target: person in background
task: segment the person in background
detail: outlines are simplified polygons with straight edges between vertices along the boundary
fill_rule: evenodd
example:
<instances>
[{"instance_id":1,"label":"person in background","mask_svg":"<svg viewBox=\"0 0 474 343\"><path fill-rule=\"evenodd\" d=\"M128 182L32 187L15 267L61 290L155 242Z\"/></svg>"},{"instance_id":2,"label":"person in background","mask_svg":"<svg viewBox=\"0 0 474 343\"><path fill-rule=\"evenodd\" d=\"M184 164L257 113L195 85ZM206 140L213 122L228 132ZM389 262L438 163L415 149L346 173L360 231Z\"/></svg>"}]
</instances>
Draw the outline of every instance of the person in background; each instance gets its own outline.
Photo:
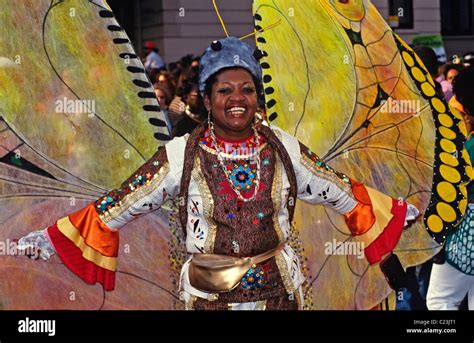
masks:
<instances>
[{"instance_id":1,"label":"person in background","mask_svg":"<svg viewBox=\"0 0 474 343\"><path fill-rule=\"evenodd\" d=\"M442 88L442 90L445 96L445 101L449 102L453 96L453 89L452 85L454 77L455 77L463 70L463 66L459 64L449 63L448 63L444 65L443 70L443 79L440 83Z\"/></svg>"},{"instance_id":2,"label":"person in background","mask_svg":"<svg viewBox=\"0 0 474 343\"><path fill-rule=\"evenodd\" d=\"M442 87L438 81L437 82L439 64L437 56L433 49L427 46L415 46L413 49L420 58L430 74L435 82L435 87L436 91L439 96L443 97Z\"/></svg>"},{"instance_id":3,"label":"person in background","mask_svg":"<svg viewBox=\"0 0 474 343\"><path fill-rule=\"evenodd\" d=\"M190 68L191 67L194 71L197 76L199 74L200 58L201 57L194 57L192 60Z\"/></svg>"},{"instance_id":4,"label":"person in background","mask_svg":"<svg viewBox=\"0 0 474 343\"><path fill-rule=\"evenodd\" d=\"M168 65L168 74L170 78L170 79L174 84L173 90L174 89L175 91L177 82L181 74L182 70L176 62L173 62Z\"/></svg>"},{"instance_id":5,"label":"person in background","mask_svg":"<svg viewBox=\"0 0 474 343\"><path fill-rule=\"evenodd\" d=\"M458 64L455 64L449 63L445 65L443 73L445 77L445 80L451 84L453 84L453 81L456 76L463 70L463 66Z\"/></svg>"},{"instance_id":6,"label":"person in background","mask_svg":"<svg viewBox=\"0 0 474 343\"><path fill-rule=\"evenodd\" d=\"M165 65L162 58L159 54L159 51L155 43L151 41L147 41L144 45L145 54L146 56L144 64L146 70L148 74L152 73L152 70L156 69L157 70L164 69Z\"/></svg>"},{"instance_id":7,"label":"person in background","mask_svg":"<svg viewBox=\"0 0 474 343\"><path fill-rule=\"evenodd\" d=\"M171 93L169 89L163 84L159 83L155 83L154 86L154 90L161 109L164 115L166 121L167 127L170 133L172 132L172 128L168 115L168 111L169 105L172 99Z\"/></svg>"},{"instance_id":8,"label":"person in background","mask_svg":"<svg viewBox=\"0 0 474 343\"><path fill-rule=\"evenodd\" d=\"M173 129L173 137L179 137L192 132L195 127L204 122L207 118L207 112L202 97L199 92L198 79L186 80L182 88L182 98L185 104L184 113L182 117L177 123Z\"/></svg>"},{"instance_id":9,"label":"person in background","mask_svg":"<svg viewBox=\"0 0 474 343\"><path fill-rule=\"evenodd\" d=\"M180 60L180 65L186 69L182 69L178 79L176 89L175 96L170 105L169 112L169 116L173 129L178 123L178 122L186 116L187 102L194 100L188 97L187 101L185 98L188 94L190 90L189 84L193 83L197 83L198 76L195 70L194 71L190 65L190 60L187 55ZM185 62L188 61L189 63Z\"/></svg>"},{"instance_id":10,"label":"person in background","mask_svg":"<svg viewBox=\"0 0 474 343\"><path fill-rule=\"evenodd\" d=\"M174 95L176 90L176 83L171 73L167 71L161 70L156 77L156 79L153 83L158 83L162 85L168 89L170 93L172 99Z\"/></svg>"},{"instance_id":11,"label":"person in background","mask_svg":"<svg viewBox=\"0 0 474 343\"><path fill-rule=\"evenodd\" d=\"M467 188L469 204L463 221L457 231L447 237L444 254L446 262L442 264L433 264L427 297L427 305L430 310L458 310L464 298L468 295L468 310L474 310L474 185L472 181ZM469 134L465 146L469 154L471 161L474 161L474 68L471 67L460 72L454 79L453 88L455 96L451 100L449 104L463 115Z\"/></svg>"},{"instance_id":12,"label":"person in background","mask_svg":"<svg viewBox=\"0 0 474 343\"><path fill-rule=\"evenodd\" d=\"M159 102L161 110L163 111L167 111L169 107L169 105L172 99L171 93L169 89L165 84L161 83L155 83L154 86L155 93Z\"/></svg>"},{"instance_id":13,"label":"person in background","mask_svg":"<svg viewBox=\"0 0 474 343\"><path fill-rule=\"evenodd\" d=\"M183 68L182 70L179 77L177 82L177 86L178 88L183 87L183 84L189 80L196 80L198 76L199 68L192 68L190 64Z\"/></svg>"}]
</instances>

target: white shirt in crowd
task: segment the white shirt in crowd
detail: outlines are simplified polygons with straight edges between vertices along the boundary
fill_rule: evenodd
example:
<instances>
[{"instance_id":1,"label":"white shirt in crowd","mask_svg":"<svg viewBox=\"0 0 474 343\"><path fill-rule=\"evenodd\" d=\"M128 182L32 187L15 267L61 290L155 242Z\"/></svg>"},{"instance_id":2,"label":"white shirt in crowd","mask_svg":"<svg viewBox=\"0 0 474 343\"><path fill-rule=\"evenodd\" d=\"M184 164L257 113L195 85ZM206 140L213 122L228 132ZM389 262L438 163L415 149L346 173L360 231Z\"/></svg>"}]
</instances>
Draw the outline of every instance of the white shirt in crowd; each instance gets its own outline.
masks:
<instances>
[{"instance_id":1,"label":"white shirt in crowd","mask_svg":"<svg viewBox=\"0 0 474 343\"><path fill-rule=\"evenodd\" d=\"M147 71L149 71L153 69L159 69L165 66L163 60L160 55L156 52L155 51L151 51L147 56L144 65Z\"/></svg>"}]
</instances>

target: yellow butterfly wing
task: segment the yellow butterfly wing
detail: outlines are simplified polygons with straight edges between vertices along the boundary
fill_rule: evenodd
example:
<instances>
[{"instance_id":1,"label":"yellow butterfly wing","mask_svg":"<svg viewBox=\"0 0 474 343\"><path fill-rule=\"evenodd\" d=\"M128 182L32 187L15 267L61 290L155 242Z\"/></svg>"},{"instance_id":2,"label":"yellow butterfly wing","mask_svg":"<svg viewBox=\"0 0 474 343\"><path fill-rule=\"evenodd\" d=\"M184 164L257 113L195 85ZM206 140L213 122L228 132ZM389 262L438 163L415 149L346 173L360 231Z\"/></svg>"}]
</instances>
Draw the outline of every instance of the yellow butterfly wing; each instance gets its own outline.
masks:
<instances>
[{"instance_id":1,"label":"yellow butterfly wing","mask_svg":"<svg viewBox=\"0 0 474 343\"><path fill-rule=\"evenodd\" d=\"M257 31L279 21L276 27L257 33L257 45L265 52L262 61L268 116L272 123L290 132L337 170L393 197L408 201L423 211L426 224L420 222L404 232L395 251L405 267L422 263L437 253L447 233L453 230L462 219L466 204L464 182L469 179L466 160L460 158L453 162L456 153L463 157L463 122L449 112L441 100L436 97L433 81L416 55L388 26L370 1L350 1L345 3L329 0L312 1L258 0L253 3ZM338 256L325 254L324 246L333 242L357 242L347 228L342 217L326 209L298 203L295 220L307 257L308 279L307 308L326 309L368 309L376 305L391 292L378 265L370 266L366 260L353 255Z\"/></svg>"},{"instance_id":2,"label":"yellow butterfly wing","mask_svg":"<svg viewBox=\"0 0 474 343\"><path fill-rule=\"evenodd\" d=\"M166 138L168 133L164 119L140 61L123 30L102 1L25 1L14 3L3 0L0 16L2 41L0 48L0 54L5 62L0 69L0 113L15 132L20 133L38 152L54 158L61 166L97 185L112 187L127 177L130 168L138 168L163 142L153 137L156 132L159 139ZM153 124L162 124L158 127L150 124L150 118Z\"/></svg>"}]
</instances>

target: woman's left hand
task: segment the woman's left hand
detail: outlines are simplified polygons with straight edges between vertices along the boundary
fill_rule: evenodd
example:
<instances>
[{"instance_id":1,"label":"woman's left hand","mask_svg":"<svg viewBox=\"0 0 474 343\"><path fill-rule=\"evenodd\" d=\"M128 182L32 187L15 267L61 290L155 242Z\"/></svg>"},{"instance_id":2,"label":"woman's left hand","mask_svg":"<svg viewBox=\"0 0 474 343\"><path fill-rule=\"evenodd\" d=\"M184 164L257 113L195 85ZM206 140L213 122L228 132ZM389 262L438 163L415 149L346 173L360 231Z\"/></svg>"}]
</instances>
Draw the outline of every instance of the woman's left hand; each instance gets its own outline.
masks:
<instances>
[{"instance_id":1,"label":"woman's left hand","mask_svg":"<svg viewBox=\"0 0 474 343\"><path fill-rule=\"evenodd\" d=\"M404 226L404 229L408 229L410 227L419 219L420 215L420 213L418 209L413 205L409 203L407 203L407 208Z\"/></svg>"},{"instance_id":2,"label":"woman's left hand","mask_svg":"<svg viewBox=\"0 0 474 343\"><path fill-rule=\"evenodd\" d=\"M41 258L44 260L48 260L51 256L55 254L55 251L45 232L47 230L41 230L32 232L25 236L19 239L17 243L17 251L18 255L25 255L32 259L37 259Z\"/></svg>"}]
</instances>

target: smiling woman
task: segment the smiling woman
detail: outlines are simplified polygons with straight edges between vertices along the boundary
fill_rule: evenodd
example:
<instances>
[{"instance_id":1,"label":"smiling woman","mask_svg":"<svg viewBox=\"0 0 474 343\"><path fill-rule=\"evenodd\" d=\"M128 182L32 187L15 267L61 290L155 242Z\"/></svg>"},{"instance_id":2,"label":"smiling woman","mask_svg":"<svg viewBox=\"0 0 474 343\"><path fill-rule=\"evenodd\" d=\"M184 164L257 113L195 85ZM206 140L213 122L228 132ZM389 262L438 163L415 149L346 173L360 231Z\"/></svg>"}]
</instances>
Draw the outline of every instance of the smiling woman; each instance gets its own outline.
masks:
<instances>
[{"instance_id":1,"label":"smiling woman","mask_svg":"<svg viewBox=\"0 0 474 343\"><path fill-rule=\"evenodd\" d=\"M199 89L204 96L209 119L189 135L173 139L125 181L119 189L112 191L83 209L59 220L46 230L32 233L19 241L21 249L41 245L43 258L55 251L67 267L88 283L101 283L106 290L114 290L119 228L136 218L153 211L170 197L180 200L179 217L186 239L186 249L191 256L182 266L180 286L187 309L301 309L304 305L302 286L305 279L301 270L298 254L288 243L297 198L310 204L327 206L343 216L348 229L360 242L368 261L372 264L378 263L395 248L405 225L419 215L417 209L400 200L395 200L357 182L334 170L295 138L276 127L269 127L257 116L262 76L258 56L250 46L236 38L230 37L212 43L201 58Z\"/></svg>"},{"instance_id":2,"label":"smiling woman","mask_svg":"<svg viewBox=\"0 0 474 343\"><path fill-rule=\"evenodd\" d=\"M210 79L208 90L205 95L205 104L207 109L213 116L213 121L216 127L216 131L223 139L237 140L247 138L252 133L251 124L254 119L254 115L257 111L257 95L255 83L250 73L242 68L223 69L215 77L215 81Z\"/></svg>"}]
</instances>

